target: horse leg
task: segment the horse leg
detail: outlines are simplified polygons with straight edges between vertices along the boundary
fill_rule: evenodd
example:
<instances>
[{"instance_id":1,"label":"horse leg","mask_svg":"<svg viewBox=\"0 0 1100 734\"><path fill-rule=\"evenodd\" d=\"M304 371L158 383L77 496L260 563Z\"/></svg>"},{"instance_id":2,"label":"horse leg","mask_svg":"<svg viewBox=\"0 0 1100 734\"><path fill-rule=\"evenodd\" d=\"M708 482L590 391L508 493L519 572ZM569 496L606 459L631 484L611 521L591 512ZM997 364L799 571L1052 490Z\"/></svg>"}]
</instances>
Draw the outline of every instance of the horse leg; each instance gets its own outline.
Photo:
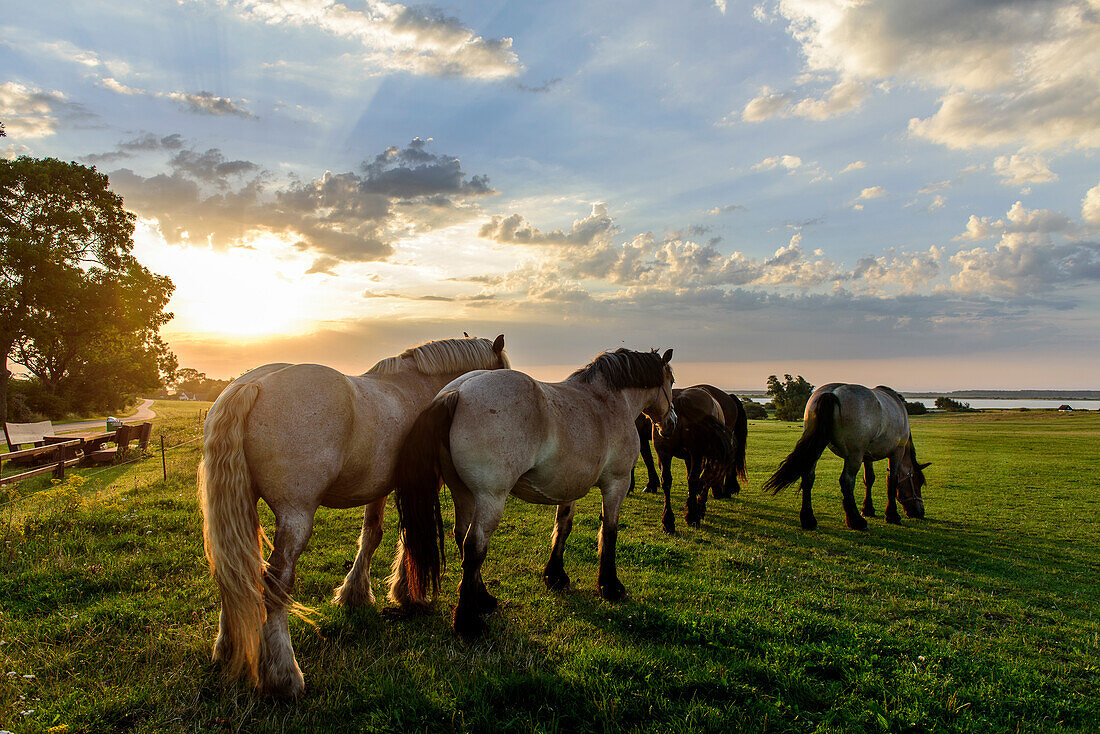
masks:
<instances>
[{"instance_id":1,"label":"horse leg","mask_svg":"<svg viewBox=\"0 0 1100 734\"><path fill-rule=\"evenodd\" d=\"M375 599L370 580L370 568L372 557L381 541L383 533L383 521L386 499L382 497L366 506L363 526L359 540L358 551L352 567L341 586L336 589L333 604L349 606L373 606Z\"/></svg>"},{"instance_id":2,"label":"horse leg","mask_svg":"<svg viewBox=\"0 0 1100 734\"><path fill-rule=\"evenodd\" d=\"M453 615L453 628L462 639L470 641L484 630L484 622L481 618L484 586L481 575L481 568L487 553L488 543L500 520L504 507L504 497L497 500L491 497L484 497L473 502L469 525L461 546L463 575L459 587L459 599Z\"/></svg>"},{"instance_id":3,"label":"horse leg","mask_svg":"<svg viewBox=\"0 0 1100 734\"><path fill-rule=\"evenodd\" d=\"M276 526L275 541L264 578L267 619L263 627L260 667L260 687L266 693L281 697L298 696L304 691L304 679L294 655L288 627L288 606L295 575L296 563L311 536L314 517L312 512L297 509L293 511L276 512Z\"/></svg>"},{"instance_id":4,"label":"horse leg","mask_svg":"<svg viewBox=\"0 0 1100 734\"><path fill-rule=\"evenodd\" d=\"M640 452L644 463L647 469L647 474L648 478L646 487L643 491L646 493L658 493L661 489L658 479L658 472L655 467L650 445L649 438L642 438Z\"/></svg>"},{"instance_id":5,"label":"horse leg","mask_svg":"<svg viewBox=\"0 0 1100 734\"><path fill-rule=\"evenodd\" d=\"M872 487L875 480L875 474L873 468L873 462L869 459L865 459L863 463L866 492L861 513L865 517L876 517L876 512L873 505L872 491Z\"/></svg>"},{"instance_id":6,"label":"horse leg","mask_svg":"<svg viewBox=\"0 0 1100 734\"><path fill-rule=\"evenodd\" d=\"M675 534L675 517L671 507L671 498L670 500L672 482L671 471L671 462L673 458L671 454L658 450L657 455L658 462L661 468L661 483L664 496L664 506L662 520L663 530L669 534Z\"/></svg>"},{"instance_id":7,"label":"horse leg","mask_svg":"<svg viewBox=\"0 0 1100 734\"><path fill-rule=\"evenodd\" d=\"M863 530L867 529L867 523L857 510L854 498L854 487L859 468L862 462L858 459L845 459L844 467L840 479L843 507L846 517L846 523L849 528L856 530Z\"/></svg>"},{"instance_id":8,"label":"horse leg","mask_svg":"<svg viewBox=\"0 0 1100 734\"><path fill-rule=\"evenodd\" d=\"M705 515L705 509L708 491L707 486L701 486L702 459L691 452L686 459L688 474L688 485L689 489L685 519L688 525L696 528L700 527L701 521Z\"/></svg>"},{"instance_id":9,"label":"horse leg","mask_svg":"<svg viewBox=\"0 0 1100 734\"><path fill-rule=\"evenodd\" d=\"M566 540L571 531L575 509L575 502L558 505L556 514L555 525L552 535L552 545L550 557L545 567L543 575L547 588L557 591L565 591L569 589L570 581L564 569L563 558Z\"/></svg>"},{"instance_id":10,"label":"horse leg","mask_svg":"<svg viewBox=\"0 0 1100 734\"><path fill-rule=\"evenodd\" d=\"M817 526L817 521L814 515L812 507L812 489L815 479L815 472L813 467L802 474L801 485L802 500L800 514L800 522L803 529L809 531L815 530Z\"/></svg>"},{"instance_id":11,"label":"horse leg","mask_svg":"<svg viewBox=\"0 0 1100 734\"><path fill-rule=\"evenodd\" d=\"M885 515L885 519L887 523L896 524L901 525L901 519L897 509L896 501L898 489L898 463L891 456L889 463L887 486L888 503Z\"/></svg>"},{"instance_id":12,"label":"horse leg","mask_svg":"<svg viewBox=\"0 0 1100 734\"><path fill-rule=\"evenodd\" d=\"M602 487L602 511L599 541L599 562L598 585L601 597L610 601L618 601L625 597L626 592L625 588L618 578L616 568L616 547L618 527L618 515L625 492L626 486L625 480L616 480Z\"/></svg>"},{"instance_id":13,"label":"horse leg","mask_svg":"<svg viewBox=\"0 0 1100 734\"><path fill-rule=\"evenodd\" d=\"M472 494L456 475L450 479L453 485L452 493L455 509L455 517L454 534L460 557L463 555L463 544L472 521L475 503ZM477 576L477 602L479 612L485 614L495 611L499 603L497 598L488 592L479 569Z\"/></svg>"}]
</instances>

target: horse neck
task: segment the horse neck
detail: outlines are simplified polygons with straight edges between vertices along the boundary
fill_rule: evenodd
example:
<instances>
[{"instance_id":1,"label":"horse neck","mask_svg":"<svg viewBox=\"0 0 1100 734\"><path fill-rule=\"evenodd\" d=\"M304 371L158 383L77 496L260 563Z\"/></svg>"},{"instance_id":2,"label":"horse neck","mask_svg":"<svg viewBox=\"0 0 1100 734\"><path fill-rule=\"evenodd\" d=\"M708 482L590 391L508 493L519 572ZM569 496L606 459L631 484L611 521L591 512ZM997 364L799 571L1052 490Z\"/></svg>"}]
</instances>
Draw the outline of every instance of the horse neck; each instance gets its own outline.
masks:
<instances>
[{"instance_id":1,"label":"horse neck","mask_svg":"<svg viewBox=\"0 0 1100 734\"><path fill-rule=\"evenodd\" d=\"M655 397L655 393L662 388L623 388L618 391L628 408L632 417L636 418L647 407L652 403Z\"/></svg>"}]
</instances>

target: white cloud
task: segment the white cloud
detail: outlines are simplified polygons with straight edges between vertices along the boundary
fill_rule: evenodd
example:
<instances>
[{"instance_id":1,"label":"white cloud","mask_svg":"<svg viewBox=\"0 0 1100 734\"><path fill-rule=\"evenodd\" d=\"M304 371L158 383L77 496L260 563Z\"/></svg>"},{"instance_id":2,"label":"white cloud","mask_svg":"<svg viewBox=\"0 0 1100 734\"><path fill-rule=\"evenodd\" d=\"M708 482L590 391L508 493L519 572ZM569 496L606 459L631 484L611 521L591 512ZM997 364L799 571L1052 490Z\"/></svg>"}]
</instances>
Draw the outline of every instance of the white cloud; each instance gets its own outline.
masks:
<instances>
[{"instance_id":1,"label":"white cloud","mask_svg":"<svg viewBox=\"0 0 1100 734\"><path fill-rule=\"evenodd\" d=\"M46 137L54 134L58 127L60 117L74 117L87 116L80 107L68 102L64 94L58 91L47 91L13 82L0 83L0 117L4 123L7 134L14 138L29 139Z\"/></svg>"},{"instance_id":2,"label":"white cloud","mask_svg":"<svg viewBox=\"0 0 1100 734\"><path fill-rule=\"evenodd\" d=\"M857 198L861 200L867 200L881 198L887 196L887 192L885 188L881 186L875 186L862 189L858 197Z\"/></svg>"},{"instance_id":3,"label":"white cloud","mask_svg":"<svg viewBox=\"0 0 1100 734\"><path fill-rule=\"evenodd\" d=\"M1082 203L1082 217L1089 225L1100 226L1100 183L1087 191Z\"/></svg>"},{"instance_id":4,"label":"white cloud","mask_svg":"<svg viewBox=\"0 0 1100 734\"><path fill-rule=\"evenodd\" d=\"M287 0L264 2L257 0L242 0L236 4L244 18L274 25L313 28L334 36L356 40L360 45L359 59L362 65L388 71L401 71L438 76L454 76L479 79L499 79L518 75L524 69L512 49L512 38L484 39L458 20L431 6L406 6L394 3L368 1L359 9L353 9L332 0L309 3Z\"/></svg>"},{"instance_id":5,"label":"white cloud","mask_svg":"<svg viewBox=\"0 0 1100 734\"><path fill-rule=\"evenodd\" d=\"M798 99L790 92L776 92L768 87L762 88L760 94L746 104L741 113L741 120L748 122L759 122L775 117L801 117L817 121L828 120L857 108L866 96L866 90L863 84L853 81L840 81L833 85L820 97L808 96ZM730 122L730 116L723 121Z\"/></svg>"},{"instance_id":6,"label":"white cloud","mask_svg":"<svg viewBox=\"0 0 1100 734\"><path fill-rule=\"evenodd\" d=\"M774 170L778 168L783 168L790 172L794 172L803 166L803 160L798 156L787 154L777 156L769 157L752 166L752 170L757 171L761 171Z\"/></svg>"},{"instance_id":7,"label":"white cloud","mask_svg":"<svg viewBox=\"0 0 1100 734\"><path fill-rule=\"evenodd\" d=\"M1014 144L1043 149L1067 145L1085 148L1100 147L1100 17L1094 0L976 3L969 0L940 0L930 3L914 3L909 0L781 0L775 4L776 12L788 21L788 31L800 43L808 71L833 75L838 84L894 80L915 82L944 90L939 109L931 116L911 120L910 132L946 146L961 148Z\"/></svg>"},{"instance_id":8,"label":"white cloud","mask_svg":"<svg viewBox=\"0 0 1100 734\"><path fill-rule=\"evenodd\" d=\"M1001 177L1002 183L1030 188L1031 184L1052 182L1058 179L1057 175L1051 171L1042 156L1025 154L1018 154L998 156L994 161L994 169Z\"/></svg>"},{"instance_id":9,"label":"white cloud","mask_svg":"<svg viewBox=\"0 0 1100 734\"><path fill-rule=\"evenodd\" d=\"M123 95L143 95L147 93L144 90L138 89L124 84L111 77L106 77L99 80L99 85L107 89Z\"/></svg>"},{"instance_id":10,"label":"white cloud","mask_svg":"<svg viewBox=\"0 0 1100 734\"><path fill-rule=\"evenodd\" d=\"M840 171L841 174L850 172L851 171L866 168L867 163L861 160L858 160L848 164L848 165Z\"/></svg>"}]
</instances>

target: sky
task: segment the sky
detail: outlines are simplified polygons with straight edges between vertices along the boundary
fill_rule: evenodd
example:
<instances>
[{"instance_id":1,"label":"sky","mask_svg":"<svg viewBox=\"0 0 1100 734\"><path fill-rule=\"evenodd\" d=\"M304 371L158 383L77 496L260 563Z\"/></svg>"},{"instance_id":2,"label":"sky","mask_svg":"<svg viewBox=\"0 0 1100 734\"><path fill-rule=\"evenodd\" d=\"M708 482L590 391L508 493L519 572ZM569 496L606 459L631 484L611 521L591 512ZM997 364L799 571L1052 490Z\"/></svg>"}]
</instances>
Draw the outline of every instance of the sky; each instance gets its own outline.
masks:
<instances>
[{"instance_id":1,"label":"sky","mask_svg":"<svg viewBox=\"0 0 1100 734\"><path fill-rule=\"evenodd\" d=\"M443 5L293 0L147 0L141 3L41 1L0 18L0 153L76 160L104 172L138 218L134 252L143 265L174 280L173 319L161 332L184 365L224 379L271 361L322 363L352 374L426 339L504 333L513 365L543 379L560 379L604 348L675 348L677 382L761 389L769 374L801 374L815 384L842 380L902 388L1100 388L1100 0L832 0L629 2L453 2Z\"/></svg>"}]
</instances>

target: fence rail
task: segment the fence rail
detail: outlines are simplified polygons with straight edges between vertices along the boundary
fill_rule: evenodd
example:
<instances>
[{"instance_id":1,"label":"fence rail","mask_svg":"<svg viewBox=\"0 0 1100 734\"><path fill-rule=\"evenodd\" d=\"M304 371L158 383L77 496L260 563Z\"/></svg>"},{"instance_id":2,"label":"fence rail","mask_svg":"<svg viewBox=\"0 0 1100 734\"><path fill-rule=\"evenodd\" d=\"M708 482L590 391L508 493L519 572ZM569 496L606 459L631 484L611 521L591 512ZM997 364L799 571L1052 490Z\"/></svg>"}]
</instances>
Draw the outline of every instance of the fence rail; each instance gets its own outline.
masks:
<instances>
[{"instance_id":1,"label":"fence rail","mask_svg":"<svg viewBox=\"0 0 1100 734\"><path fill-rule=\"evenodd\" d=\"M77 464L82 457L65 458L69 448L79 448L83 442L79 439L0 454L0 466L7 460L35 457L40 455L56 453L57 457L56 462L51 459L48 464L28 471L0 478L0 486L11 484L49 472L53 472L54 477L59 479L64 478L64 472L66 468Z\"/></svg>"}]
</instances>

